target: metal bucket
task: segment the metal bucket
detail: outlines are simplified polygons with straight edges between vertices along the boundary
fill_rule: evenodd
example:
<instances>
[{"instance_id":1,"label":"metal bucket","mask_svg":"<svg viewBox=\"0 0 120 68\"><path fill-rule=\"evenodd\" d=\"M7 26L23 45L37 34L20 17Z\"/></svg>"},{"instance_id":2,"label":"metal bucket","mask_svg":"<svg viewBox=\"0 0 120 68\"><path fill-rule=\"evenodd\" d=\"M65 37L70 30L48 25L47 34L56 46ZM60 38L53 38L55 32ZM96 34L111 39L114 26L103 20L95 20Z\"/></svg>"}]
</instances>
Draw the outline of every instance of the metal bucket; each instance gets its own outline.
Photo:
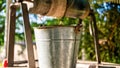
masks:
<instances>
[{"instance_id":1,"label":"metal bucket","mask_svg":"<svg viewBox=\"0 0 120 68\"><path fill-rule=\"evenodd\" d=\"M80 32L76 34L74 31L75 27L66 27L60 26L58 27L46 27L36 28L34 29L35 35L36 43L38 54L39 67L42 68L76 68L76 64L78 51L79 47L80 39Z\"/></svg>"}]
</instances>

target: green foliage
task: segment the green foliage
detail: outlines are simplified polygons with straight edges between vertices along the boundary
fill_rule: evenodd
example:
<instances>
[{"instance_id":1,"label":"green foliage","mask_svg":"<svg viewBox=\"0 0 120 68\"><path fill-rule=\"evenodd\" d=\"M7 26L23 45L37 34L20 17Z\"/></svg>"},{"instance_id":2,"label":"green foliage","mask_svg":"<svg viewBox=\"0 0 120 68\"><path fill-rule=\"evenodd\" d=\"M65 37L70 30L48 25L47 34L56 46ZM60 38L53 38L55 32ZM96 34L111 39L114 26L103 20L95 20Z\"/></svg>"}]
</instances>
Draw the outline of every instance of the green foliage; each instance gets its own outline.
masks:
<instances>
[{"instance_id":1,"label":"green foliage","mask_svg":"<svg viewBox=\"0 0 120 68\"><path fill-rule=\"evenodd\" d=\"M100 32L99 37L101 42L102 41L101 45L100 43L101 47L100 49L101 51L101 57L102 61L112 62L116 63L120 63L120 59L117 57L120 57L119 52L120 52L119 48L120 50L120 41L119 43L120 39L120 35L119 30L120 30L120 26L119 23L120 25L119 19L120 21L120 11L119 13L117 6L119 5L110 3L110 5L114 5L114 7L111 7L111 9L106 10L103 14L101 18L102 20L99 21L102 23L98 23L98 27ZM106 20L103 19L107 18L106 19Z\"/></svg>"},{"instance_id":2,"label":"green foliage","mask_svg":"<svg viewBox=\"0 0 120 68\"><path fill-rule=\"evenodd\" d=\"M2 63L0 61L0 67L2 67Z\"/></svg>"},{"instance_id":3,"label":"green foliage","mask_svg":"<svg viewBox=\"0 0 120 68\"><path fill-rule=\"evenodd\" d=\"M5 24L4 26L5 20L5 14L4 16L5 9L5 5L2 3L5 3L5 0L1 0L0 3L0 45L1 47L4 43L4 30Z\"/></svg>"},{"instance_id":4,"label":"green foliage","mask_svg":"<svg viewBox=\"0 0 120 68\"><path fill-rule=\"evenodd\" d=\"M82 22L83 26L82 34L81 38L80 42L81 40L80 46L80 50L79 55L78 58L81 59L82 57L82 51L81 50L84 49L85 49L85 56L84 56L86 60L94 60L94 62L96 58L95 55L95 50L94 43L93 36L90 35L89 26L90 21L88 17L87 19L86 19Z\"/></svg>"},{"instance_id":5,"label":"green foliage","mask_svg":"<svg viewBox=\"0 0 120 68\"><path fill-rule=\"evenodd\" d=\"M120 63L120 58L119 60L120 54L119 55L120 51L120 31L119 33L120 27L120 21L119 23L120 17L120 13L118 8L116 7L119 5L114 4L114 7L111 7L111 9L108 9L102 5L102 7L97 1L92 8L94 9L96 17L98 30L98 35L100 47L100 54L101 60L107 62ZM90 35L89 30L89 22L88 20L90 19L88 19L84 21L83 26L84 31L83 29L83 31L81 43L81 49L84 48L85 48L86 58L88 60L96 60L95 53L95 51L93 41L93 37ZM103 14L99 14L97 11L97 9L100 9L101 8L105 11L103 12L101 13ZM79 56L79 58L81 58L81 54L82 55L80 51ZM108 5L106 6L108 7L112 5L112 4Z\"/></svg>"},{"instance_id":6,"label":"green foliage","mask_svg":"<svg viewBox=\"0 0 120 68\"><path fill-rule=\"evenodd\" d=\"M56 19L49 19L45 21L44 25L48 26L52 26L61 25L67 26L70 25L68 26L76 25L78 23L78 19L71 18L63 17L64 18Z\"/></svg>"}]
</instances>

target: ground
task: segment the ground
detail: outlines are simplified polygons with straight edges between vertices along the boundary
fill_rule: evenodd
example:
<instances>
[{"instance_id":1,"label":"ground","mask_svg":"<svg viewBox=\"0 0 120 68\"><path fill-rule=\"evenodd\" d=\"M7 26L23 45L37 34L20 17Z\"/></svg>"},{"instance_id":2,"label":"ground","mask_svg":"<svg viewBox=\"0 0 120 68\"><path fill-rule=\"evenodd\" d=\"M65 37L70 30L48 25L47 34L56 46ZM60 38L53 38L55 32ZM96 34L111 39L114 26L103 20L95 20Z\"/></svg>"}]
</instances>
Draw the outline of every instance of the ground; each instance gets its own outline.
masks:
<instances>
[{"instance_id":1,"label":"ground","mask_svg":"<svg viewBox=\"0 0 120 68\"><path fill-rule=\"evenodd\" d=\"M14 53L15 55L14 58L15 56L14 60L17 61L27 60L27 50L24 44L15 44L15 50ZM0 53L0 68L2 66L2 62L5 56L5 49L3 47L2 50ZM35 52L34 50L35 54L35 58L37 59L37 57L36 50L37 50L35 46L36 45L33 45Z\"/></svg>"}]
</instances>

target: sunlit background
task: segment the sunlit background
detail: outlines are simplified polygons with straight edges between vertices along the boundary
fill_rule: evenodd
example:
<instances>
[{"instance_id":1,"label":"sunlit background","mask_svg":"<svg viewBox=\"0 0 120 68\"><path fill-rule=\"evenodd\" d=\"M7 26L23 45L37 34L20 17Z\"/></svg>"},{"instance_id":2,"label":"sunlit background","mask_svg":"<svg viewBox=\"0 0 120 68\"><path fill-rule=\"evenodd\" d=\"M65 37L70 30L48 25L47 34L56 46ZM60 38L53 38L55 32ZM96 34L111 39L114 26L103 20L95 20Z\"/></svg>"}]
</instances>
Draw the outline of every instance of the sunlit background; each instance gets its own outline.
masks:
<instances>
[{"instance_id":1,"label":"sunlit background","mask_svg":"<svg viewBox=\"0 0 120 68\"><path fill-rule=\"evenodd\" d=\"M99 32L98 39L99 37L100 50L101 60L105 62L109 62L116 63L120 64L120 45L120 22L117 20L120 20L120 5L115 3L108 2L104 2L104 0L88 0L90 1L91 9L93 9L94 10L97 22L98 32ZM89 60L94 61L96 60L94 47L93 38L91 34L90 35L89 21L89 17L85 19L82 24L83 24L82 37L80 41L81 41L79 55L79 59L85 60ZM34 27L42 26L61 25L59 22L62 22L62 25L71 25L76 24L78 21L78 19L68 18L63 17L62 19L57 19L49 17L42 16L33 14L30 14L29 17L30 19L34 43L35 43L34 36L33 26ZM4 0L0 0L0 67L2 62L5 57L4 37L5 33L5 28L6 10L6 1ZM16 37L15 35L16 42L15 44L19 45L23 44L24 46L24 35L23 24L23 20L22 16L21 11L19 8L17 12L16 30Z\"/></svg>"}]
</instances>

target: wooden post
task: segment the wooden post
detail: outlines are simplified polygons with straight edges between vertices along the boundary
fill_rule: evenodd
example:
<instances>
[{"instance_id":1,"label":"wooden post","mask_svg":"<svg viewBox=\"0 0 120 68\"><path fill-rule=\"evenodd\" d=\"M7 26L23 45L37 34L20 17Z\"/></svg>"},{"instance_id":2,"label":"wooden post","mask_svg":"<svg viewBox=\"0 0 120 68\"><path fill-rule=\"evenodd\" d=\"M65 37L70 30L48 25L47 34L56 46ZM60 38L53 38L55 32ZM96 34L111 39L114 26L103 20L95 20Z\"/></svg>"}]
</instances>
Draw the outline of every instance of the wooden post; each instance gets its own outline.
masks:
<instances>
[{"instance_id":1,"label":"wooden post","mask_svg":"<svg viewBox=\"0 0 120 68\"><path fill-rule=\"evenodd\" d=\"M91 25L93 25L92 29L93 29L92 33L93 33L94 42L95 48L96 58L99 65L101 63L100 54L99 48L98 37L98 32L96 23L96 19L93 11L92 9L90 14L91 18Z\"/></svg>"},{"instance_id":2,"label":"wooden post","mask_svg":"<svg viewBox=\"0 0 120 68\"><path fill-rule=\"evenodd\" d=\"M8 66L9 67L13 67L14 57L14 49L15 35L15 27L16 13L16 6L15 5L11 5L10 8L10 18L9 16L10 20L8 23L8 30L7 43L7 48L8 48L7 52Z\"/></svg>"},{"instance_id":3,"label":"wooden post","mask_svg":"<svg viewBox=\"0 0 120 68\"><path fill-rule=\"evenodd\" d=\"M31 30L30 25L28 12L27 5L23 3L21 3L23 15L24 24L24 28L25 38L27 48L28 54L28 62L29 68L35 68L35 62L33 49L32 38Z\"/></svg>"}]
</instances>

